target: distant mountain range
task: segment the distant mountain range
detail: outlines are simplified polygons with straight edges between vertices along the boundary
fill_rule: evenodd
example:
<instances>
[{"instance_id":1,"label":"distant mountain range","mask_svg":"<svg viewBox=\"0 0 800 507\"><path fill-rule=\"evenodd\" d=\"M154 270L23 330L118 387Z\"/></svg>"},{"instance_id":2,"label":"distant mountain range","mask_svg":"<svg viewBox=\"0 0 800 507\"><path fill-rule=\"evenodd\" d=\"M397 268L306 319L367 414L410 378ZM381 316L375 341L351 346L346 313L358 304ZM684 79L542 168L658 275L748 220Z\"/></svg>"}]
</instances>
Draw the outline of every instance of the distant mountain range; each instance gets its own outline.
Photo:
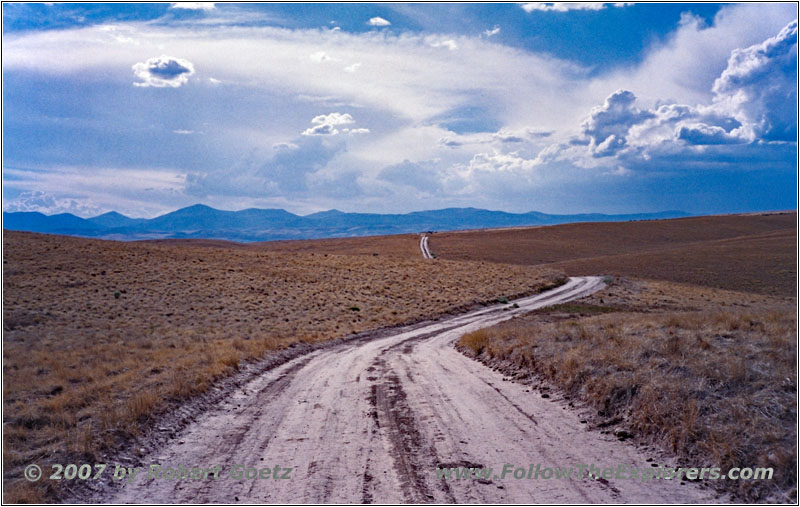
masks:
<instances>
[{"instance_id":1,"label":"distant mountain range","mask_svg":"<svg viewBox=\"0 0 800 507\"><path fill-rule=\"evenodd\" d=\"M678 211L617 215L591 214L555 215L533 212L519 214L471 208L454 208L398 214L346 213L334 210L299 216L280 209L247 209L239 211L225 211L198 204L150 219L134 219L113 211L86 219L67 213L47 215L37 212L3 212L3 229L122 240L181 238L221 239L244 242L295 239L307 239L412 233L432 230L436 231L523 226L550 225L577 222L623 221L662 219L684 217L690 214Z\"/></svg>"}]
</instances>

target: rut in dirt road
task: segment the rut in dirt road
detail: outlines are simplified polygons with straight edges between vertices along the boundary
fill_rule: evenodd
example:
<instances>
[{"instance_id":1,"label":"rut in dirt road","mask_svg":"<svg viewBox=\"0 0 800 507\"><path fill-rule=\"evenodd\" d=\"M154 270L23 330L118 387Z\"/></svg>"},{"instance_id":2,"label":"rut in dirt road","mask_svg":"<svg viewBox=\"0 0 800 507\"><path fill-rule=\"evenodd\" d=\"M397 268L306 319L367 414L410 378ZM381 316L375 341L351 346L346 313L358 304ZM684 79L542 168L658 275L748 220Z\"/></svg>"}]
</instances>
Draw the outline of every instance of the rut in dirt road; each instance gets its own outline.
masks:
<instances>
[{"instance_id":1,"label":"rut in dirt road","mask_svg":"<svg viewBox=\"0 0 800 507\"><path fill-rule=\"evenodd\" d=\"M221 467L220 480L171 480L148 478L144 472L129 484L121 484L101 500L116 503L188 502L245 503L536 503L574 502L706 503L716 501L712 494L692 484L666 481L523 480L501 479L493 476L476 480L447 480L436 477L435 467L466 466L491 467L499 473L505 464L577 465L581 464L650 466L645 457L633 447L586 428L575 413L519 384L504 381L501 375L455 351L454 342L466 332L497 323L522 312L583 297L605 287L600 277L573 278L559 288L515 301L518 307L500 305L397 330L370 340L345 343L317 350L288 362L251 381L225 401L207 412L158 452L141 459L142 466L159 463L163 467ZM227 474L239 465L255 470L291 467L290 479L232 478Z\"/></svg>"}]
</instances>

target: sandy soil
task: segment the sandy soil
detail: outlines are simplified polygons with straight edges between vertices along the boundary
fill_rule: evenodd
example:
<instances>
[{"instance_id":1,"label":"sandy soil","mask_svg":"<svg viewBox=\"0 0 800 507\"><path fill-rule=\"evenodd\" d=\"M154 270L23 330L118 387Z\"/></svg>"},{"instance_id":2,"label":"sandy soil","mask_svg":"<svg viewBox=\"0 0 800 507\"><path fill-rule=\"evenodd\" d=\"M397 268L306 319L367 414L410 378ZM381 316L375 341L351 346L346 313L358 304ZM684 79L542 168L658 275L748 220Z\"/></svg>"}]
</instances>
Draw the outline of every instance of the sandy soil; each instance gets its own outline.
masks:
<instances>
[{"instance_id":1,"label":"sandy soil","mask_svg":"<svg viewBox=\"0 0 800 507\"><path fill-rule=\"evenodd\" d=\"M535 393L455 351L453 343L465 332L496 323L533 309L586 296L604 287L601 278L585 277L539 295L520 300L514 305L499 305L315 351L288 362L249 382L184 430L158 452L142 458L140 466L156 463L166 466L222 466L224 480L175 481L148 479L141 475L128 484L120 483L95 500L117 503L187 502L314 503L445 503L660 502L705 503L719 500L709 492L690 483L665 481L521 480L437 480L434 467L479 464L501 470L504 464L526 465L629 464L645 469L652 460L634 447L588 429L577 412L566 409L566 404ZM292 468L290 480L257 479L238 481L228 478L225 473L237 464L259 468L279 466Z\"/></svg>"}]
</instances>

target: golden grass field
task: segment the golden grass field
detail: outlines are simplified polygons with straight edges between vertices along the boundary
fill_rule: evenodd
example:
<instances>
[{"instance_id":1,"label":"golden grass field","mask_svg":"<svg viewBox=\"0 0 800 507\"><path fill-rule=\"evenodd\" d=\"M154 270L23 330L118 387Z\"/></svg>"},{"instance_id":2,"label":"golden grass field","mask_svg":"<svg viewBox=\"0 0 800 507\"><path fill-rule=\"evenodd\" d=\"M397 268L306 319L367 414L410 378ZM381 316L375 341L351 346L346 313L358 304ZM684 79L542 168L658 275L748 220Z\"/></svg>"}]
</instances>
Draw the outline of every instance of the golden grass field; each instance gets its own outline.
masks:
<instances>
[{"instance_id":1,"label":"golden grass field","mask_svg":"<svg viewBox=\"0 0 800 507\"><path fill-rule=\"evenodd\" d=\"M605 274L681 282L719 288L784 296L796 294L797 282L797 213L791 212L776 214L711 216L666 220L612 223L580 223L547 227L502 229L434 234L428 243L438 258L456 260L475 260L522 265L548 265L563 270L569 275Z\"/></svg>"},{"instance_id":2,"label":"golden grass field","mask_svg":"<svg viewBox=\"0 0 800 507\"><path fill-rule=\"evenodd\" d=\"M125 445L163 411L208 389L214 381L235 372L242 362L255 359L299 341L318 342L378 328L430 318L471 305L532 292L563 277L560 273L544 268L444 260L426 261L419 256L404 258L395 251L418 249L418 235L392 238L380 248L367 247L363 255L336 255L310 249L286 251L211 241L176 241L129 243L3 231L3 419L4 501L38 501L52 497L54 492L35 489L20 479L22 467L29 463L63 462L69 456L91 461Z\"/></svg>"},{"instance_id":3,"label":"golden grass field","mask_svg":"<svg viewBox=\"0 0 800 507\"><path fill-rule=\"evenodd\" d=\"M624 427L641 442L654 444L677 455L685 466L774 467L775 481L728 481L719 485L743 501L796 502L797 429L797 331L796 300L668 282L619 280L606 289L577 303L546 308L514 320L462 336L458 346L466 353L492 365L499 365L510 375L524 376L532 374L597 410L599 425Z\"/></svg>"}]
</instances>

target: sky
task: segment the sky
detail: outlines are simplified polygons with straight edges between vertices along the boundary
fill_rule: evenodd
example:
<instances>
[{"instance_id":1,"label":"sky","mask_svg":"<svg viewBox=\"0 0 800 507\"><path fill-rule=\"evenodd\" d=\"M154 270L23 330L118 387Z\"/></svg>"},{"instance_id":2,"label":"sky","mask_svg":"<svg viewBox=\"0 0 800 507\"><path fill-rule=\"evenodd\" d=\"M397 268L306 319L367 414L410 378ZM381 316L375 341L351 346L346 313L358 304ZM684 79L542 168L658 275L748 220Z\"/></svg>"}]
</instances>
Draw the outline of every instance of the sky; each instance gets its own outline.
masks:
<instances>
[{"instance_id":1,"label":"sky","mask_svg":"<svg viewBox=\"0 0 800 507\"><path fill-rule=\"evenodd\" d=\"M653 3L240 4L185 2L140 4L10 3L2 4L3 154L3 211L69 212L85 218L114 210L133 217L153 217L197 202L221 209L282 208L301 215L329 209L357 212L396 213L451 207L473 207L517 212L578 213L630 213L679 210L697 214L797 209L797 4L788 3L697 4Z\"/></svg>"}]
</instances>

